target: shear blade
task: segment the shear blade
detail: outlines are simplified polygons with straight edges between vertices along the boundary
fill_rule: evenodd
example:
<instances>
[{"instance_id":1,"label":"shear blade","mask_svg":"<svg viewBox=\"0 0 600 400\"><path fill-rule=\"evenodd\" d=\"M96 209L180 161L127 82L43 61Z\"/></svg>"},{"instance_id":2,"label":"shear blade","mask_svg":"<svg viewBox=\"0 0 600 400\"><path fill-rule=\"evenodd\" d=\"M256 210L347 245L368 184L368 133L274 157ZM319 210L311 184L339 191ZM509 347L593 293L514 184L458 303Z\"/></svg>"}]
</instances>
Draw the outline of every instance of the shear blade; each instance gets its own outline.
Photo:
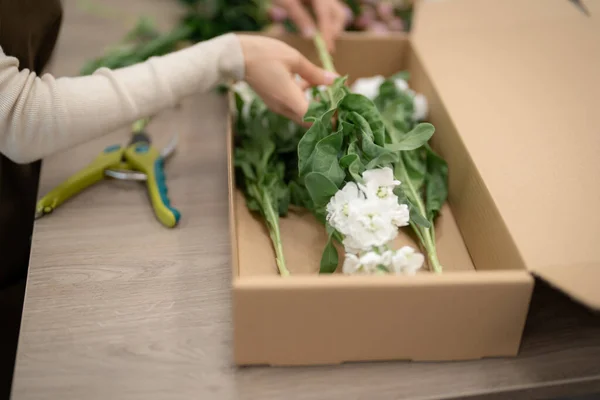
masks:
<instances>
[{"instance_id":1,"label":"shear blade","mask_svg":"<svg viewBox=\"0 0 600 400\"><path fill-rule=\"evenodd\" d=\"M112 178L120 180L135 181L146 181L148 177L144 173L128 171L117 170L113 170L109 169L110 170L105 170L105 175Z\"/></svg>"},{"instance_id":2,"label":"shear blade","mask_svg":"<svg viewBox=\"0 0 600 400\"><path fill-rule=\"evenodd\" d=\"M160 154L163 159L167 159L174 151L177 145L178 141L178 136L176 133L170 140L168 144L162 149Z\"/></svg>"}]
</instances>

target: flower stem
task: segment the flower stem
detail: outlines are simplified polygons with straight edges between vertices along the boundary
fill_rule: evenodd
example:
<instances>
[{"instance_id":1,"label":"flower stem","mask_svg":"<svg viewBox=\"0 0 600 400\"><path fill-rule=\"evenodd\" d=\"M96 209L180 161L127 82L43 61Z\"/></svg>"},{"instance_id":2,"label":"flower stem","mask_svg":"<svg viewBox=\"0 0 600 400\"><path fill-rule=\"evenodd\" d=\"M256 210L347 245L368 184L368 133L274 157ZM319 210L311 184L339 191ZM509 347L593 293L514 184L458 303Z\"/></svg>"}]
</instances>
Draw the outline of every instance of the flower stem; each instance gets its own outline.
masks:
<instances>
[{"instance_id":1,"label":"flower stem","mask_svg":"<svg viewBox=\"0 0 600 400\"><path fill-rule=\"evenodd\" d=\"M422 245L427 253L429 259L429 263L432 270L437 273L441 273L443 268L437 255L437 250L435 240L434 225L433 220L429 220L431 226L428 228L423 227L415 223L409 223L420 240ZM426 210L422 200L419 194L416 190L409 176L402 157L399 157L399 161L395 164L402 176L400 180L404 186L404 183L408 189L408 196L415 204L419 212L422 216L426 216ZM396 128L388 121L384 118L384 124L387 130L394 132ZM389 136L392 143L394 143L396 135L392 133Z\"/></svg>"},{"instance_id":2,"label":"flower stem","mask_svg":"<svg viewBox=\"0 0 600 400\"><path fill-rule=\"evenodd\" d=\"M317 49L318 54L324 69L329 72L336 73L334 64L331 56L327 49L327 47L320 33L317 33L314 38L314 43Z\"/></svg>"},{"instance_id":3,"label":"flower stem","mask_svg":"<svg viewBox=\"0 0 600 400\"><path fill-rule=\"evenodd\" d=\"M317 32L314 38L314 43L316 48L323 67L326 71L331 72L337 74L332 58L323 39L321 33ZM327 86L327 93L329 97L329 100L333 107L333 92L331 86Z\"/></svg>"},{"instance_id":4,"label":"flower stem","mask_svg":"<svg viewBox=\"0 0 600 400\"><path fill-rule=\"evenodd\" d=\"M286 266L284 256L279 223L279 216L277 212L274 208L269 195L266 191L258 188L254 188L254 193L258 194L260 204L261 204L262 211L268 226L269 233L276 255L276 263L281 276L289 276L290 273Z\"/></svg>"}]
</instances>

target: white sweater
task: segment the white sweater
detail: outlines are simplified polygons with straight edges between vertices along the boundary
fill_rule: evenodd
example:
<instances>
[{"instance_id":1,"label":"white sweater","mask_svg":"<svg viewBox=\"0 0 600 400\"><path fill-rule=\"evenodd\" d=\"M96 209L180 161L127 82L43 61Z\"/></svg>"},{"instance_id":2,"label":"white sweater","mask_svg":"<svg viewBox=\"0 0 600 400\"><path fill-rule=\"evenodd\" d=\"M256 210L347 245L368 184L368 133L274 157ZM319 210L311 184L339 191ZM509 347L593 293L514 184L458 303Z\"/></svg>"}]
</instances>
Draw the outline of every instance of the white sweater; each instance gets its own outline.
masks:
<instances>
[{"instance_id":1,"label":"white sweater","mask_svg":"<svg viewBox=\"0 0 600 400\"><path fill-rule=\"evenodd\" d=\"M243 53L238 38L233 34L227 34L165 56L153 58L143 63L112 71L105 68L100 69L90 76L70 78L55 78L49 74L39 77L28 70L19 71L17 59L5 55L0 47L0 152L17 163L27 163L118 129L140 118L148 117L167 107L175 106L181 99L195 93L209 91L225 79L243 80L245 74Z\"/></svg>"}]
</instances>

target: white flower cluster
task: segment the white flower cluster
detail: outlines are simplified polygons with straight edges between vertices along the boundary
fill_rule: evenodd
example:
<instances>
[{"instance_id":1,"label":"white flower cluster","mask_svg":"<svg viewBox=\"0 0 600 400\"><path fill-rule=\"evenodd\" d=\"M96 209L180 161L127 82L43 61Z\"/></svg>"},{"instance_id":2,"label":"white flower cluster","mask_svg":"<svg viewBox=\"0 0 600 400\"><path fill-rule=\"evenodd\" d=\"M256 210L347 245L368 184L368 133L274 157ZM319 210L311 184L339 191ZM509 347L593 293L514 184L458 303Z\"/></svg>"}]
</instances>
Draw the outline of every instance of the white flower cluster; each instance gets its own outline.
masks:
<instances>
[{"instance_id":1,"label":"white flower cluster","mask_svg":"<svg viewBox=\"0 0 600 400\"><path fill-rule=\"evenodd\" d=\"M391 272L396 274L415 275L417 271L421 268L424 262L424 255L416 252L411 246L405 246L396 251L388 250L381 252L370 251L361 256L357 256L353 254L346 254L343 266L343 274L373 274Z\"/></svg>"},{"instance_id":2,"label":"white flower cluster","mask_svg":"<svg viewBox=\"0 0 600 400\"><path fill-rule=\"evenodd\" d=\"M413 119L416 121L422 121L428 116L428 106L427 99L421 94L417 93L410 89L408 84L404 79L396 78L394 82L397 89L410 95L413 99L414 110L413 115ZM355 81L351 88L352 92L364 95L366 97L372 100L379 94L379 87L385 82L385 77L378 75L372 77L364 78L360 78Z\"/></svg>"},{"instance_id":3,"label":"white flower cluster","mask_svg":"<svg viewBox=\"0 0 600 400\"><path fill-rule=\"evenodd\" d=\"M401 183L394 179L393 172L390 167L365 171L362 175L364 183L349 182L332 197L326 208L328 222L333 228L344 236L343 243L346 253L346 260L344 266L344 273L374 273L378 269L399 273L416 270L423 265L423 256L415 252L414 257L407 257L409 247L401 249L395 253L384 248L397 237L399 228L409 224L409 207L405 204L399 204L397 196L393 192L394 188ZM355 254L362 254L359 258Z\"/></svg>"}]
</instances>

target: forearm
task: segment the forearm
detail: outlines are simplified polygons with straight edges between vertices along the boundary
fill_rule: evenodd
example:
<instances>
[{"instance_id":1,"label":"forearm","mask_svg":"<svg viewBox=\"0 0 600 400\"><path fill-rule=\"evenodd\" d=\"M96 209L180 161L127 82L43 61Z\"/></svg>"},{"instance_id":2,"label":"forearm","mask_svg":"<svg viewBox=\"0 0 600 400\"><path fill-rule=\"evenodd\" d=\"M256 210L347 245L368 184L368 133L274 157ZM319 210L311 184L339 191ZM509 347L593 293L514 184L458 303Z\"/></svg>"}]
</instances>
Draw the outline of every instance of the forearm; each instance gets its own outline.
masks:
<instances>
[{"instance_id":1,"label":"forearm","mask_svg":"<svg viewBox=\"0 0 600 400\"><path fill-rule=\"evenodd\" d=\"M243 79L244 71L244 62L239 40L232 33L162 57L153 58L144 63L113 71L101 69L91 76L55 79L48 74L40 78L26 70L18 72L16 59L0 55L0 152L17 162L29 162L112 131L143 117L149 116L163 109L174 105L183 98L197 92L209 91L226 78Z\"/></svg>"}]
</instances>

